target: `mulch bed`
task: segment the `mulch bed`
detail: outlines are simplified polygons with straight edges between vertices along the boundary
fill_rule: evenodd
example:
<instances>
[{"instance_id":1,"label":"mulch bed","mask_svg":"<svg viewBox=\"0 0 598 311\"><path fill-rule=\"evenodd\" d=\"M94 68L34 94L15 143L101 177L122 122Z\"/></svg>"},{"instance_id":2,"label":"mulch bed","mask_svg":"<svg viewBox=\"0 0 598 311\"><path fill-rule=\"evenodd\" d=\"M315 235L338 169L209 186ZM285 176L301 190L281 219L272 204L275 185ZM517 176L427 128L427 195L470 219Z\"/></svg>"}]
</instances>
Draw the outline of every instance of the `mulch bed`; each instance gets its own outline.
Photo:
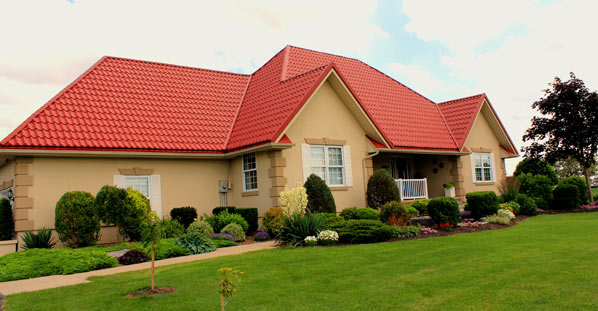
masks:
<instances>
[{"instance_id":1,"label":"mulch bed","mask_svg":"<svg viewBox=\"0 0 598 311\"><path fill-rule=\"evenodd\" d=\"M152 290L149 288L138 290L131 293L125 296L125 297L132 298L142 296L155 296L172 293L176 290L176 288L170 287L165 287L163 288L156 288Z\"/></svg>"}]
</instances>

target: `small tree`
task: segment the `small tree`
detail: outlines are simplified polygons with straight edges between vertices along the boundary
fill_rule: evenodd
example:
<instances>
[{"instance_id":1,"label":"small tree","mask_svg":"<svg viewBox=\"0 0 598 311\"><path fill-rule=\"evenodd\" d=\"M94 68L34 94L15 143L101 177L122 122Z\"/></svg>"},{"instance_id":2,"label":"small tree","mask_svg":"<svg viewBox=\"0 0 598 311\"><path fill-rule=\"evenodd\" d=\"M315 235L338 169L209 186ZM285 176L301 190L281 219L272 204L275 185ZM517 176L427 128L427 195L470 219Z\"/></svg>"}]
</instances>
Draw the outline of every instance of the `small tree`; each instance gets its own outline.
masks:
<instances>
[{"instance_id":1,"label":"small tree","mask_svg":"<svg viewBox=\"0 0 598 311\"><path fill-rule=\"evenodd\" d=\"M145 221L143 225L143 232L142 237L144 248L150 247L151 251L151 291L155 291L155 284L154 280L155 270L155 251L162 237L162 231L161 222L158 216L155 212L151 212L146 215Z\"/></svg>"},{"instance_id":2,"label":"small tree","mask_svg":"<svg viewBox=\"0 0 598 311\"><path fill-rule=\"evenodd\" d=\"M537 158L528 157L518 163L514 172L512 176L518 176L522 174L540 175L545 176L550 180L551 185L556 185L558 182L558 178L554 168L548 164L545 160Z\"/></svg>"},{"instance_id":3,"label":"small tree","mask_svg":"<svg viewBox=\"0 0 598 311\"><path fill-rule=\"evenodd\" d=\"M367 203L368 207L375 209L379 209L382 205L388 202L395 201L400 202L400 196L399 191L397 185L395 181L389 173L385 169L380 169L373 174L368 181L367 188Z\"/></svg>"},{"instance_id":4,"label":"small tree","mask_svg":"<svg viewBox=\"0 0 598 311\"><path fill-rule=\"evenodd\" d=\"M304 185L308 199L307 208L308 213L336 213L336 208L333 195L332 194L329 187L326 185L325 181L315 174L311 174L307 179Z\"/></svg>"},{"instance_id":5,"label":"small tree","mask_svg":"<svg viewBox=\"0 0 598 311\"><path fill-rule=\"evenodd\" d=\"M578 161L582 167L586 181L590 200L593 206L594 202L590 186L589 168L596 163L596 155L598 151L598 131L595 130L595 126L598 122L598 93L589 91L585 86L584 82L571 73L570 80L564 82L556 76L550 89L546 89L544 97L533 103L532 108L536 109L543 115L539 117L533 117L531 126L523 137L523 141L533 141L531 145L522 149L529 156L538 158L543 157L551 163L571 157Z\"/></svg>"},{"instance_id":6,"label":"small tree","mask_svg":"<svg viewBox=\"0 0 598 311\"><path fill-rule=\"evenodd\" d=\"M240 276L244 273L238 270L234 270L231 268L222 268L218 270L218 271L221 276L220 287L219 291L221 296L221 311L225 311L226 306L228 303L228 298L236 292L237 288L237 284L240 280Z\"/></svg>"},{"instance_id":7,"label":"small tree","mask_svg":"<svg viewBox=\"0 0 598 311\"><path fill-rule=\"evenodd\" d=\"M3 197L0 201L0 241L5 240L11 240L14 235L14 222L12 208L10 201Z\"/></svg>"},{"instance_id":8,"label":"small tree","mask_svg":"<svg viewBox=\"0 0 598 311\"><path fill-rule=\"evenodd\" d=\"M55 212L55 229L59 235L60 240L73 247L82 247L96 244L97 240L99 239L100 221L95 213L94 204L94 199L93 195L87 192L80 191L66 192L59 200L56 205Z\"/></svg>"}]
</instances>

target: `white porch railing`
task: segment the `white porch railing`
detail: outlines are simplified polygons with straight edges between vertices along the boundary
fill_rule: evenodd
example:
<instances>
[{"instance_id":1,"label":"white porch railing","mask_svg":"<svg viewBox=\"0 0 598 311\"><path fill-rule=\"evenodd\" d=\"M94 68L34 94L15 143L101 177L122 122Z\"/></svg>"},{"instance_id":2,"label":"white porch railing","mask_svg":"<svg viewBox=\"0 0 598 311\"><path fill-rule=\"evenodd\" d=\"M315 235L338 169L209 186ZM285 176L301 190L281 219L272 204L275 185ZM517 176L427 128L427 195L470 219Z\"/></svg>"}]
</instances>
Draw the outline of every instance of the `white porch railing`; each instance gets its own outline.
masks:
<instances>
[{"instance_id":1,"label":"white porch railing","mask_svg":"<svg viewBox=\"0 0 598 311\"><path fill-rule=\"evenodd\" d=\"M423 198L426 199L428 198L427 183L427 178L421 179L399 179L395 180L399 189L401 196L401 200L410 200Z\"/></svg>"}]
</instances>

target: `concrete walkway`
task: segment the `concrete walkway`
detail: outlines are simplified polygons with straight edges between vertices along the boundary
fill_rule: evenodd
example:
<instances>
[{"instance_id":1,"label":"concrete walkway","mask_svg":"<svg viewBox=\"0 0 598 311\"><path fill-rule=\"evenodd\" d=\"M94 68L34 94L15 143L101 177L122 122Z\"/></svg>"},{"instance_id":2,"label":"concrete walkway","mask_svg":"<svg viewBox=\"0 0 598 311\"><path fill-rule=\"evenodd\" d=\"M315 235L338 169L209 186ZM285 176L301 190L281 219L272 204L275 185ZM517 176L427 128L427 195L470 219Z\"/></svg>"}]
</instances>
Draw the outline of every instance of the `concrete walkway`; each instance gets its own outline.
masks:
<instances>
[{"instance_id":1,"label":"concrete walkway","mask_svg":"<svg viewBox=\"0 0 598 311\"><path fill-rule=\"evenodd\" d=\"M144 263L97 270L82 273L66 275L57 275L21 280L5 282L0 282L0 294L5 296L18 293L27 292L91 282L87 279L92 276L103 276L126 272L142 270L151 268L151 262ZM237 254L266 249L276 248L274 241L269 241L236 246L217 249L216 251L210 253L178 257L161 260L155 262L156 267L189 262Z\"/></svg>"}]
</instances>

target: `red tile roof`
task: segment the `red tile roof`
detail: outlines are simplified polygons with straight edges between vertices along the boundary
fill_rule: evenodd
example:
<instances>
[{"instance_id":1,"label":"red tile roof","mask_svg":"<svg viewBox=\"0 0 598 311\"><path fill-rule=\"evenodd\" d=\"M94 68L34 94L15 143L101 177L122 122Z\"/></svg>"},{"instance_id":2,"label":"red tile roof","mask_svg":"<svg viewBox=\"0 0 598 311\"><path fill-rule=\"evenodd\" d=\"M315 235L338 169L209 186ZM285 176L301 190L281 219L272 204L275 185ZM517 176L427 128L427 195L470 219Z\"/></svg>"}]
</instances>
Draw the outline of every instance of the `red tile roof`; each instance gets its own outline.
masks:
<instances>
[{"instance_id":1,"label":"red tile roof","mask_svg":"<svg viewBox=\"0 0 598 311\"><path fill-rule=\"evenodd\" d=\"M438 105L379 71L356 59L287 46L253 74L245 75L111 57L103 58L35 113L0 143L3 148L186 152L224 152L276 141L290 121L329 72L334 69L392 148L459 151L466 134L475 100L460 99Z\"/></svg>"},{"instance_id":2,"label":"red tile roof","mask_svg":"<svg viewBox=\"0 0 598 311\"><path fill-rule=\"evenodd\" d=\"M438 104L446 122L448 125L459 146L463 146L468 134L478 114L485 97L485 93L473 96L467 97L449 101Z\"/></svg>"}]
</instances>

